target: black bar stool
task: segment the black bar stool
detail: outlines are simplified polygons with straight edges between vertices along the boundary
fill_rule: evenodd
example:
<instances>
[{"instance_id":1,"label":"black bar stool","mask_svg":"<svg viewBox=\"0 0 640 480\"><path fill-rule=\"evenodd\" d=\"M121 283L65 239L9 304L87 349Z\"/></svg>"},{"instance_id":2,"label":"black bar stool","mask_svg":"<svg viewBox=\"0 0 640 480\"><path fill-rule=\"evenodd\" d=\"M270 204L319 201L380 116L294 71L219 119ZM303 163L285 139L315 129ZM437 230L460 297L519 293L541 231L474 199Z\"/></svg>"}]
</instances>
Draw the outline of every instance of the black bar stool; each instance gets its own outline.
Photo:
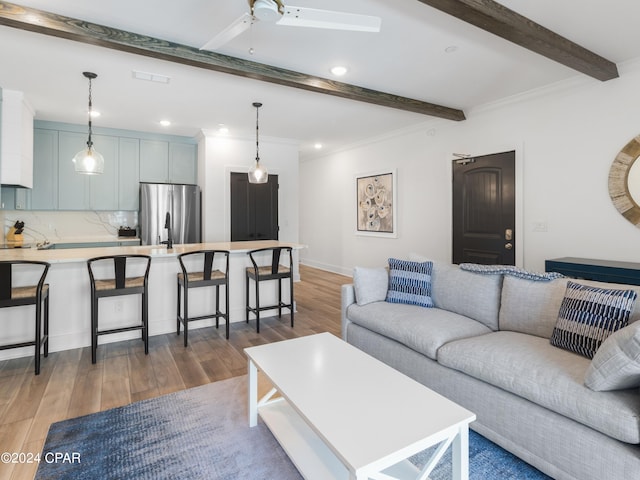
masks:
<instances>
[{"instance_id":1,"label":"black bar stool","mask_svg":"<svg viewBox=\"0 0 640 480\"><path fill-rule=\"evenodd\" d=\"M229 259L229 251L223 250L198 250L177 255L182 272L177 274L177 334L180 335L180 324L184 324L184 347L188 346L188 324L193 321L211 318L216 318L216 328L218 328L220 316L225 319L226 329L226 339L229 339L229 291L228 287ZM193 288L206 287L215 286L215 313L188 318L188 289ZM225 313L220 312L219 291L220 286L225 286ZM214 262L216 255L224 257L225 268L224 272L218 269L214 270ZM184 290L184 316L180 316L182 312L181 303L181 290ZM193 270L195 262L197 262L197 270ZM192 268L191 272L185 263Z\"/></svg>"},{"instance_id":2,"label":"black bar stool","mask_svg":"<svg viewBox=\"0 0 640 480\"><path fill-rule=\"evenodd\" d=\"M31 341L4 345L0 345L0 350L30 346L35 346L35 376L40 374L40 358L42 347L44 347L44 357L48 357L49 311L49 285L44 283L50 264L46 262L21 260L13 260L11 261L0 261L0 308L30 305L35 305L35 340ZM12 279L19 276L27 282L29 277L39 277L37 285L17 286ZM42 305L44 301L44 322L42 318ZM35 266L37 271L33 272Z\"/></svg>"},{"instance_id":3,"label":"black bar stool","mask_svg":"<svg viewBox=\"0 0 640 480\"><path fill-rule=\"evenodd\" d=\"M260 328L260 312L263 311L277 308L279 319L282 315L282 308L289 308L291 317L291 327L294 327L294 300L293 277L293 260L291 247L272 247L253 250L248 252L248 254L253 266L246 268L246 322L249 323L249 313L253 312L256 317L256 329L259 334ZM277 280L278 282L278 302L276 305L260 306L259 282ZM286 304L282 302L282 280L289 278L290 298L290 303ZM255 257L263 253L271 253L271 264L264 266L259 266ZM253 279L255 283L255 307L251 307L249 299L250 295L249 289L250 285L250 279ZM288 267L280 264L280 260L282 252L288 253L289 263Z\"/></svg>"},{"instance_id":4,"label":"black bar stool","mask_svg":"<svg viewBox=\"0 0 640 480\"><path fill-rule=\"evenodd\" d=\"M148 354L148 277L151 260L151 256L136 254L125 255L105 256L92 258L87 261L91 287L91 324L92 346L92 363L96 364L96 355L99 335L103 335L141 329L146 354ZM103 330L99 330L98 321L98 298L126 295L142 294L142 303L141 324L132 326ZM108 278L97 278L96 270L100 268L106 268L113 275ZM144 274L135 276L127 276L133 269L139 274L144 267Z\"/></svg>"}]
</instances>

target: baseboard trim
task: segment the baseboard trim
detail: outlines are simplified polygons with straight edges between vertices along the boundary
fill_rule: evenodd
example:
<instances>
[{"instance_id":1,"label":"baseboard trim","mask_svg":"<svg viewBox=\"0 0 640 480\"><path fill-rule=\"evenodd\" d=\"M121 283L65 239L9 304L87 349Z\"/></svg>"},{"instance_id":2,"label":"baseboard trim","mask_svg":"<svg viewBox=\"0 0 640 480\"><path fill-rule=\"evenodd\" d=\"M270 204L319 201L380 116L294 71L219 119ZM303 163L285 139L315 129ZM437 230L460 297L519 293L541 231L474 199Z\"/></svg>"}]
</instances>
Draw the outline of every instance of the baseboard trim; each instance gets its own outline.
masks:
<instances>
[{"instance_id":1,"label":"baseboard trim","mask_svg":"<svg viewBox=\"0 0 640 480\"><path fill-rule=\"evenodd\" d=\"M307 266L334 273L351 277L353 276L353 269L335 265L328 264L304 258L300 258L300 264Z\"/></svg>"}]
</instances>

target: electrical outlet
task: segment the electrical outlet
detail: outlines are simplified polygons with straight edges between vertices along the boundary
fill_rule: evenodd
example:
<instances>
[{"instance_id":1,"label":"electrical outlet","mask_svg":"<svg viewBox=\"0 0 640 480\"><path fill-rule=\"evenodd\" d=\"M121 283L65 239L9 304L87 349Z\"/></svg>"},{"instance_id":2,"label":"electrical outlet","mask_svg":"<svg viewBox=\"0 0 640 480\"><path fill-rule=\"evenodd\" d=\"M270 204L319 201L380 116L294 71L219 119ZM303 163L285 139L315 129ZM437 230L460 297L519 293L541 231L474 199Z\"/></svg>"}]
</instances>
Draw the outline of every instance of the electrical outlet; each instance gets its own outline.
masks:
<instances>
[{"instance_id":1,"label":"electrical outlet","mask_svg":"<svg viewBox=\"0 0 640 480\"><path fill-rule=\"evenodd\" d=\"M541 221L536 221L538 222L533 222L533 229L531 229L535 232L547 232L548 230L547 222Z\"/></svg>"}]
</instances>

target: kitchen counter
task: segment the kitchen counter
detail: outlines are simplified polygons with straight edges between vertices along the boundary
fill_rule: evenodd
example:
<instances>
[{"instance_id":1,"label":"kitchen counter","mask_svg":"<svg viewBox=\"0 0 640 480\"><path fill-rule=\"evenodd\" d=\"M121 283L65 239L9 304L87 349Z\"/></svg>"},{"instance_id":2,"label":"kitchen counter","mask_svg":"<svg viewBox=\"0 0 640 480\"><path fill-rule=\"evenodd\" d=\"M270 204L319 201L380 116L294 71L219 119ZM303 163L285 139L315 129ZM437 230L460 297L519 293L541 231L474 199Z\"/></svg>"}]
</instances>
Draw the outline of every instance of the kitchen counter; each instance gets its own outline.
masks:
<instances>
[{"instance_id":1,"label":"kitchen counter","mask_svg":"<svg viewBox=\"0 0 640 480\"><path fill-rule=\"evenodd\" d=\"M245 254L250 250L275 246L290 246L295 249L305 248L301 244L266 240L264 241L229 242L218 242L191 244L175 244L172 249L167 249L166 246L156 245L143 246L97 247L69 248L46 248L42 249L24 248L0 250L0 260L36 260L48 262L52 264L74 262L85 262L90 258L107 255L128 254L142 254L149 255L153 258L175 257L179 254L204 249L228 250L233 254Z\"/></svg>"},{"instance_id":2,"label":"kitchen counter","mask_svg":"<svg viewBox=\"0 0 640 480\"><path fill-rule=\"evenodd\" d=\"M51 264L46 281L50 286L50 352L90 346L90 287L86 261L90 258L107 255L128 254L144 254L152 257L149 281L149 336L175 332L177 303L176 292L176 275L180 270L177 254L204 249L230 250L229 264L230 322L245 321L245 269L250 263L247 251L274 246L291 246L294 250L294 279L298 280L298 250L306 247L300 244L275 241L250 241L245 242L220 242L176 245L171 249L161 246L133 246L82 248L48 249L23 248L0 250L0 260L15 260L19 259L45 261ZM139 322L141 300L139 294L100 299L100 328L117 328ZM0 335L0 343L14 343L33 337L32 310L26 307L0 313L0 320L10 314L12 320ZM189 294L189 314L194 317L207 313L213 308L211 289L193 289ZM260 287L260 294L265 303L275 300L277 293L277 282L268 282ZM33 356L33 346L24 348L0 351L0 360L22 356ZM136 332L125 332L117 334L99 337L100 344L135 338L140 334ZM189 329L214 326L213 319L194 322ZM283 301L288 302L288 288L283 288ZM276 310L263 313L264 317L276 314ZM224 268L216 263L215 268ZM43 369L47 368L45 359Z\"/></svg>"}]
</instances>

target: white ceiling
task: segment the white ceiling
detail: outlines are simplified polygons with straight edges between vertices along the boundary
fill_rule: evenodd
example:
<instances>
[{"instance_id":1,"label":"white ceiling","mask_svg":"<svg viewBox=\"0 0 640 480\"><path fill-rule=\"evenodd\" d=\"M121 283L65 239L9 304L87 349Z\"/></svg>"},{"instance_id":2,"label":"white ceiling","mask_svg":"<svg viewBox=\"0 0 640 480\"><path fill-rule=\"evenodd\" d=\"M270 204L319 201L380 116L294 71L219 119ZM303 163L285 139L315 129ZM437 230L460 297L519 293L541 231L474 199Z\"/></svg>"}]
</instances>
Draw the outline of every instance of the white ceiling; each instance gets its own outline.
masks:
<instances>
[{"instance_id":1,"label":"white ceiling","mask_svg":"<svg viewBox=\"0 0 640 480\"><path fill-rule=\"evenodd\" d=\"M98 126L193 136L201 129L214 130L225 123L233 136L252 136L255 132L255 110L250 103L261 101L260 132L264 136L288 138L300 142L301 158L314 155L313 144L320 141L328 149L428 121L430 117L167 62L1 26L0 31L0 87L23 91L35 109L37 119L86 124L87 82L80 72L93 71L99 75L93 84L94 107L103 114L93 124ZM291 0L298 6L379 16L382 20L381 33L364 33L281 26L259 23L221 48L217 52L331 79L329 68L337 64L349 66L349 73L340 81L464 110L548 85L581 74L427 6L416 0ZM40 0L21 0L14 3L143 34L199 48L249 8L246 0ZM619 63L640 57L640 3L636 0L500 0L502 4L610 60ZM170 76L168 85L132 79L133 70ZM158 125L163 117L174 122L168 129ZM453 54L444 50L455 45Z\"/></svg>"}]
</instances>

